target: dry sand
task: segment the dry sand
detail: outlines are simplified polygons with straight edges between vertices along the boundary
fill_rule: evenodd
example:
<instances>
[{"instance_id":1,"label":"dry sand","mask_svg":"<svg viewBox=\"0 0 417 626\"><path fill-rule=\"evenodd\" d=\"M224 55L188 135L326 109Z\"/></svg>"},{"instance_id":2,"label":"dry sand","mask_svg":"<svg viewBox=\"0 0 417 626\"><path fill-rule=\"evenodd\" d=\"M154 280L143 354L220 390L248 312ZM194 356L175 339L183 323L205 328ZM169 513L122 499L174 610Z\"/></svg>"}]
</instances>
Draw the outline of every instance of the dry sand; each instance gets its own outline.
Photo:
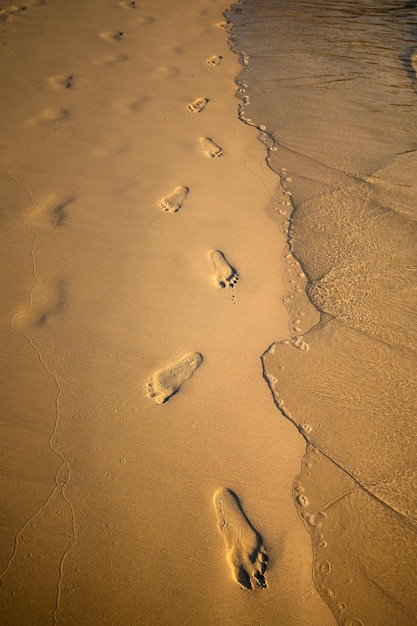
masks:
<instances>
[{"instance_id":1,"label":"dry sand","mask_svg":"<svg viewBox=\"0 0 417 626\"><path fill-rule=\"evenodd\" d=\"M281 299L286 292L280 275L286 235L269 219L264 208L275 199L277 178L267 167L257 130L239 121L235 79L240 66L227 44L222 1L199 0L188 5L164 0L139 2L52 0L28 3L19 11L6 1L1 10L2 138L1 270L2 274L1 363L3 381L1 494L1 622L7 624L142 624L305 624L321 626L335 622L313 586L311 540L300 521L292 498L292 482L306 447L300 434L277 412L262 374L260 356L272 342L288 336L288 317ZM251 569L255 549L257 566Z\"/></svg>"}]
</instances>

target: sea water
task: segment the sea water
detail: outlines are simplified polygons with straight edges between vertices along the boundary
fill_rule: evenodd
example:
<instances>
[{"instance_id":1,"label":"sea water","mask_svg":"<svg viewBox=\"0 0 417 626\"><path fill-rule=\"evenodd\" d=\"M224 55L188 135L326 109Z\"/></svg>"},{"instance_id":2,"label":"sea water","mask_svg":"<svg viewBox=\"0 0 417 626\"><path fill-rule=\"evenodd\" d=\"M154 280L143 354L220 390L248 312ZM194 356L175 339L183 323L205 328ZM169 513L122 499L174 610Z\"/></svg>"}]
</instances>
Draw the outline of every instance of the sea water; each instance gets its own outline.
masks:
<instances>
[{"instance_id":1,"label":"sea water","mask_svg":"<svg viewBox=\"0 0 417 626\"><path fill-rule=\"evenodd\" d=\"M294 502L312 539L313 555L312 569L316 586L341 625L400 625L417 624L417 414L416 410L417 304L416 291L417 227L417 2L401 0L243 0L226 15L232 23L231 44L244 66L237 80L241 120L259 128L269 166L277 173L277 194L267 213L287 231L288 246L281 263L287 291L285 299L291 319L288 339L267 347L263 359L264 374L280 412L293 422L307 441L307 451L294 484Z\"/></svg>"}]
</instances>

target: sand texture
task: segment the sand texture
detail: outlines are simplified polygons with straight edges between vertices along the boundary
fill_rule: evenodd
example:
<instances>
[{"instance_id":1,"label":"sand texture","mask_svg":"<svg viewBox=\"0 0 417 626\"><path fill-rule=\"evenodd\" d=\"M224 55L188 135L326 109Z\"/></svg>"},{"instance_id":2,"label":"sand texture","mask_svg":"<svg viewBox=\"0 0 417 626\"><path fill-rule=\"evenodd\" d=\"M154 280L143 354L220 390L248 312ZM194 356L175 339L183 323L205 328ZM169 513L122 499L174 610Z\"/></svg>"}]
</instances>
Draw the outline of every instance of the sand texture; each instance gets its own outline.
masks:
<instances>
[{"instance_id":1,"label":"sand texture","mask_svg":"<svg viewBox=\"0 0 417 626\"><path fill-rule=\"evenodd\" d=\"M263 378L260 356L268 346L288 335L289 318L281 299L285 291L280 272L285 240L284 229L271 223L264 207L276 201L276 175L267 168L257 129L238 121L235 78L241 68L227 41L226 6L217 0L119 2L115 0L41 0L18 5L5 1L0 10L2 99L1 208L0 218L2 303L1 311L2 429L1 489L0 622L10 625L175 625L332 624L335 620L313 585L311 541L299 518L292 497L292 483L306 446L297 431L278 414Z\"/></svg>"},{"instance_id":2,"label":"sand texture","mask_svg":"<svg viewBox=\"0 0 417 626\"><path fill-rule=\"evenodd\" d=\"M284 256L283 271L286 293L283 300L290 316L290 339L274 342L263 356L264 373L279 410L303 435L309 445L293 490L295 504L312 540L314 581L322 597L341 626L417 624L417 528L416 467L417 273L417 143L415 61L417 30L415 8L398 3L351 0L347 2L310 0L298 3L282 0L262 6L250 1L236 18L235 49L245 51L245 67L240 75L243 118L264 127L268 163L278 175L290 203L269 214L280 223L282 210L291 210L287 252Z\"/></svg>"}]
</instances>

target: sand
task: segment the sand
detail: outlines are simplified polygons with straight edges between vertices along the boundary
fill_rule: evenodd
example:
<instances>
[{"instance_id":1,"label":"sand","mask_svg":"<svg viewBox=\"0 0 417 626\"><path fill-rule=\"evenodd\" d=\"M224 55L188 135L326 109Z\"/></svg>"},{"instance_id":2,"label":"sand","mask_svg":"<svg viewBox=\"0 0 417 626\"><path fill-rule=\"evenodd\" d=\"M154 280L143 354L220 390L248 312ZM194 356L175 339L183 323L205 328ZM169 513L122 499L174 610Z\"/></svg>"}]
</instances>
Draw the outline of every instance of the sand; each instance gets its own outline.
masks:
<instances>
[{"instance_id":1,"label":"sand","mask_svg":"<svg viewBox=\"0 0 417 626\"><path fill-rule=\"evenodd\" d=\"M137 2L26 2L23 8L3 2L1 14L2 138L1 274L3 295L1 313L3 391L1 489L1 622L9 624L216 624L332 624L335 620L313 586L311 539L300 521L291 492L306 447L303 438L278 412L262 375L261 355L271 343L289 336L289 318L281 299L286 291L280 270L285 251L285 232L268 218L266 207L279 198L278 179L267 166L258 130L239 120L235 80L241 65L229 48L222 1L198 0L190 6L165 0ZM222 521L230 530L219 528L219 492L227 503Z\"/></svg>"}]
</instances>

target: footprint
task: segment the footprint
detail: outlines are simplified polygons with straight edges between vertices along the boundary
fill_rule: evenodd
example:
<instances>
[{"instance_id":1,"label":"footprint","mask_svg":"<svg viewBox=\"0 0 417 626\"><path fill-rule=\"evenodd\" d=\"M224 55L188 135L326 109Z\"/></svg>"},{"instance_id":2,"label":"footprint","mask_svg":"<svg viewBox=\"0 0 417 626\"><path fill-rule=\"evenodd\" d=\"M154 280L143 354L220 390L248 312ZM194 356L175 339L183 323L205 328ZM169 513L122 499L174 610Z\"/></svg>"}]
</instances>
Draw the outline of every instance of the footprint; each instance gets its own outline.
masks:
<instances>
[{"instance_id":1,"label":"footprint","mask_svg":"<svg viewBox=\"0 0 417 626\"><path fill-rule=\"evenodd\" d=\"M216 24L216 27L223 30L227 30L232 27L232 23L227 21L223 21Z\"/></svg>"},{"instance_id":2,"label":"footprint","mask_svg":"<svg viewBox=\"0 0 417 626\"><path fill-rule=\"evenodd\" d=\"M221 251L217 250L211 250L208 254L209 260L214 272L213 278L216 285L221 288L229 287L233 288L237 282L239 277L236 271L227 261Z\"/></svg>"},{"instance_id":3,"label":"footprint","mask_svg":"<svg viewBox=\"0 0 417 626\"><path fill-rule=\"evenodd\" d=\"M207 156L212 158L216 157L220 157L224 154L222 148L217 145L213 140L208 137L201 137L200 140L202 146Z\"/></svg>"},{"instance_id":4,"label":"footprint","mask_svg":"<svg viewBox=\"0 0 417 626\"><path fill-rule=\"evenodd\" d=\"M55 122L64 120L69 116L69 112L67 109L57 106L58 107L48 108L43 110L39 118L40 122L48 124L50 122L56 123Z\"/></svg>"},{"instance_id":5,"label":"footprint","mask_svg":"<svg viewBox=\"0 0 417 626\"><path fill-rule=\"evenodd\" d=\"M50 225L56 228L62 227L64 224L68 216L67 207L75 200L75 196L69 196L59 197L58 194L51 194L36 204L34 210L31 211L28 217L37 221L40 221L40 226L45 217L48 219Z\"/></svg>"},{"instance_id":6,"label":"footprint","mask_svg":"<svg viewBox=\"0 0 417 626\"><path fill-rule=\"evenodd\" d=\"M74 197L70 197L58 203L50 209L50 221L52 226L58 228L64 225L68 215L67 208L74 200Z\"/></svg>"},{"instance_id":7,"label":"footprint","mask_svg":"<svg viewBox=\"0 0 417 626\"><path fill-rule=\"evenodd\" d=\"M133 9L137 9L137 5L135 1L132 1L124 0L118 3L122 8L130 10Z\"/></svg>"},{"instance_id":8,"label":"footprint","mask_svg":"<svg viewBox=\"0 0 417 626\"><path fill-rule=\"evenodd\" d=\"M233 579L243 588L251 590L255 584L265 589L267 583L264 575L268 558L261 536L253 527L244 512L237 496L230 490L226 488L219 488L214 495L213 500L217 515L219 528L225 542L227 559L231 568Z\"/></svg>"},{"instance_id":9,"label":"footprint","mask_svg":"<svg viewBox=\"0 0 417 626\"><path fill-rule=\"evenodd\" d=\"M18 5L13 5L9 7L2 9L0 7L0 21L6 21L10 15L23 12L33 7L45 5L45 0L28 0L24 4Z\"/></svg>"},{"instance_id":10,"label":"footprint","mask_svg":"<svg viewBox=\"0 0 417 626\"><path fill-rule=\"evenodd\" d=\"M100 33L100 37L108 41L120 41L122 40L125 33L121 31L106 31Z\"/></svg>"},{"instance_id":11,"label":"footprint","mask_svg":"<svg viewBox=\"0 0 417 626\"><path fill-rule=\"evenodd\" d=\"M60 74L48 78L48 81L51 87L55 89L64 89L62 88L68 89L73 87L74 79L74 75Z\"/></svg>"},{"instance_id":12,"label":"footprint","mask_svg":"<svg viewBox=\"0 0 417 626\"><path fill-rule=\"evenodd\" d=\"M222 59L222 56L213 55L212 57L211 57L206 61L210 68L211 66L212 68L217 66L221 63Z\"/></svg>"},{"instance_id":13,"label":"footprint","mask_svg":"<svg viewBox=\"0 0 417 626\"><path fill-rule=\"evenodd\" d=\"M55 316L62 312L67 302L67 288L63 279L58 279L55 283L40 286L39 283L32 293L31 305L15 315L13 319L13 326L26 332L25 329L29 326L41 329Z\"/></svg>"},{"instance_id":14,"label":"footprint","mask_svg":"<svg viewBox=\"0 0 417 626\"><path fill-rule=\"evenodd\" d=\"M27 120L27 124L33 126L37 125L40 126L52 126L56 124L56 122L61 121L67 118L70 114L68 110L57 106L58 107L47 108L42 111L41 112L38 117L29 119Z\"/></svg>"},{"instance_id":15,"label":"footprint","mask_svg":"<svg viewBox=\"0 0 417 626\"><path fill-rule=\"evenodd\" d=\"M47 323L50 318L58 314L63 308L66 303L67 297L67 291L66 286L63 280L58 280L53 291L46 295L46 301L41 304L40 309L37 315L37 319L35 321L35 325L41 327Z\"/></svg>"},{"instance_id":16,"label":"footprint","mask_svg":"<svg viewBox=\"0 0 417 626\"><path fill-rule=\"evenodd\" d=\"M198 113L204 110L206 106L209 101L207 98L199 98L187 105L187 109L191 112Z\"/></svg>"},{"instance_id":17,"label":"footprint","mask_svg":"<svg viewBox=\"0 0 417 626\"><path fill-rule=\"evenodd\" d=\"M147 396L155 399L156 404L163 404L173 395L178 392L183 383L189 379L202 362L202 355L197 352L189 352L181 360L155 373L147 382Z\"/></svg>"},{"instance_id":18,"label":"footprint","mask_svg":"<svg viewBox=\"0 0 417 626\"><path fill-rule=\"evenodd\" d=\"M180 209L189 191L189 188L184 186L178 186L168 195L162 199L159 206L163 210L169 212L174 213Z\"/></svg>"}]
</instances>

